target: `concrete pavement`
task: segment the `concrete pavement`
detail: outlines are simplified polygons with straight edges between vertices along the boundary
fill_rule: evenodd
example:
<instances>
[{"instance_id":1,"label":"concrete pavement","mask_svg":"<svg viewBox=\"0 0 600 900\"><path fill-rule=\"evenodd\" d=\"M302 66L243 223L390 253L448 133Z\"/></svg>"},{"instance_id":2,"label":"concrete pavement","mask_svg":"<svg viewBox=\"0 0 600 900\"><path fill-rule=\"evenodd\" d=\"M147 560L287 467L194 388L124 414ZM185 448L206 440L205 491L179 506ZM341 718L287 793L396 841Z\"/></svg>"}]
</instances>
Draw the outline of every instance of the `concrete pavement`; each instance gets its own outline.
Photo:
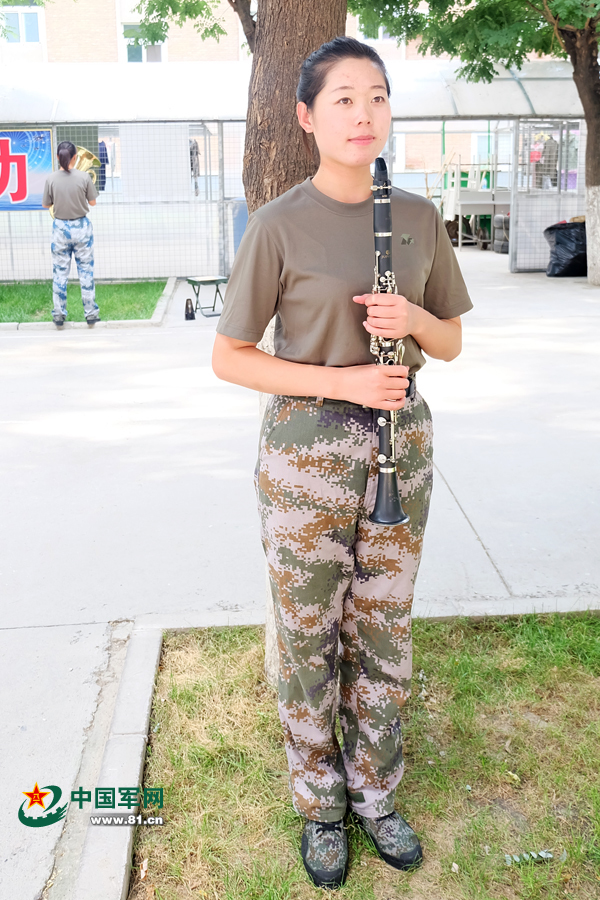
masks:
<instances>
[{"instance_id":1,"label":"concrete pavement","mask_svg":"<svg viewBox=\"0 0 600 900\"><path fill-rule=\"evenodd\" d=\"M541 273L510 275L504 257L472 249L462 251L459 258L476 308L464 317L464 353L450 365L430 360L419 378L419 387L434 412L436 466L439 470L416 598L416 615L479 614L582 609L600 607L600 578L598 489L600 468L599 368L597 362L600 345L600 288L589 287L585 279L550 279Z\"/></svg>"},{"instance_id":2,"label":"concrete pavement","mask_svg":"<svg viewBox=\"0 0 600 900\"><path fill-rule=\"evenodd\" d=\"M35 782L62 786L64 803L72 787L95 788L131 627L156 628L263 621L264 573L252 485L258 427L257 399L251 392L216 381L209 366L216 319L183 320L183 307L188 288L178 287L162 328L55 332L0 331L0 595L3 601L0 634L1 697L0 738L7 781L6 815L0 830L0 896L38 900L52 872L63 821L45 828L24 828L16 812ZM509 275L505 257L468 248L459 256L476 308L464 318L464 354L451 365L430 360L419 378L419 388L434 412L437 477L415 605L415 614L431 616L599 608L598 509L600 291L579 279L547 279L543 274ZM73 900L71 874L83 841L83 815L71 808L48 900Z\"/></svg>"}]
</instances>

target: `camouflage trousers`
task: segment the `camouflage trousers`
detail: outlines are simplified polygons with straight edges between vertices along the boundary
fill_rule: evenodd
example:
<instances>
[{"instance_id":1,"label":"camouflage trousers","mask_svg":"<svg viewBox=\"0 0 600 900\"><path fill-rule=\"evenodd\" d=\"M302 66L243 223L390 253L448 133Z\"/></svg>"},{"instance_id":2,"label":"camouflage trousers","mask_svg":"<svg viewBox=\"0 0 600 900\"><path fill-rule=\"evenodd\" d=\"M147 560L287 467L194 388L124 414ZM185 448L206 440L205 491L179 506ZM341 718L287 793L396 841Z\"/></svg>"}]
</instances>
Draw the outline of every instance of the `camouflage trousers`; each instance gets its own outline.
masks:
<instances>
[{"instance_id":1,"label":"camouflage trousers","mask_svg":"<svg viewBox=\"0 0 600 900\"><path fill-rule=\"evenodd\" d=\"M395 790L403 775L400 711L409 697L412 664L411 611L414 584L419 565L432 485L432 424L429 409L417 391L399 414L398 466L403 507L411 518L407 526L377 526L368 520L376 496L378 436L373 411L348 402L325 400L321 407L312 399L274 395L267 407L262 428L259 458L255 474L263 541L273 593L279 652L279 711L284 733L294 808L306 818L329 822L341 820L348 805L363 816L377 817L394 811ZM343 739L341 748L335 733L337 713ZM336 701L338 673L340 682L339 710Z\"/></svg>"},{"instance_id":2,"label":"camouflage trousers","mask_svg":"<svg viewBox=\"0 0 600 900\"><path fill-rule=\"evenodd\" d=\"M67 317L67 281L71 266L71 257L75 256L81 288L82 300L86 318L97 315L99 308L95 301L95 290L93 270L94 264L93 246L94 242L92 224L86 216L72 220L54 219L51 248L53 267L53 317Z\"/></svg>"}]
</instances>

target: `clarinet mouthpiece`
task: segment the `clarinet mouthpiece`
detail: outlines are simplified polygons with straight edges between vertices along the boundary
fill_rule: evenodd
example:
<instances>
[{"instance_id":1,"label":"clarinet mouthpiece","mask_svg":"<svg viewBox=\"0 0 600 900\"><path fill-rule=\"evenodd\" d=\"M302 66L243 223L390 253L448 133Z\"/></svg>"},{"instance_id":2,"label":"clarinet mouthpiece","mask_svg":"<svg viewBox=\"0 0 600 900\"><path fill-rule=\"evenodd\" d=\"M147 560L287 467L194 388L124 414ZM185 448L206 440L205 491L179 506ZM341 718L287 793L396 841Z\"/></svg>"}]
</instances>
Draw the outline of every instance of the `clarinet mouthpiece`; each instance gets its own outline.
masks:
<instances>
[{"instance_id":1,"label":"clarinet mouthpiece","mask_svg":"<svg viewBox=\"0 0 600 900\"><path fill-rule=\"evenodd\" d=\"M381 156L375 159L375 164L374 181L385 182L388 180L388 176L387 167L385 161Z\"/></svg>"}]
</instances>

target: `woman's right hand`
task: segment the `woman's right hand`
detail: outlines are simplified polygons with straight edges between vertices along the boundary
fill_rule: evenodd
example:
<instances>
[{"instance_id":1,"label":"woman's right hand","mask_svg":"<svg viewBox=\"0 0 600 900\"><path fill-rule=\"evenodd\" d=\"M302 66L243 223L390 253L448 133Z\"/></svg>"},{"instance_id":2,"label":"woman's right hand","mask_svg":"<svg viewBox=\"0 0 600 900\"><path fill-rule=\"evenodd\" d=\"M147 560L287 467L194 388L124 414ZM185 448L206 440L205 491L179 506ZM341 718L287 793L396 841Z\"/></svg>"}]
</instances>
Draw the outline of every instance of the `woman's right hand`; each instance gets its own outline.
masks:
<instances>
[{"instance_id":1,"label":"woman's right hand","mask_svg":"<svg viewBox=\"0 0 600 900\"><path fill-rule=\"evenodd\" d=\"M346 400L376 409L389 410L397 410L403 408L405 401L405 395L409 385L408 376L409 371L408 367L402 365L394 366L371 364L341 368L336 370L336 399Z\"/></svg>"}]
</instances>

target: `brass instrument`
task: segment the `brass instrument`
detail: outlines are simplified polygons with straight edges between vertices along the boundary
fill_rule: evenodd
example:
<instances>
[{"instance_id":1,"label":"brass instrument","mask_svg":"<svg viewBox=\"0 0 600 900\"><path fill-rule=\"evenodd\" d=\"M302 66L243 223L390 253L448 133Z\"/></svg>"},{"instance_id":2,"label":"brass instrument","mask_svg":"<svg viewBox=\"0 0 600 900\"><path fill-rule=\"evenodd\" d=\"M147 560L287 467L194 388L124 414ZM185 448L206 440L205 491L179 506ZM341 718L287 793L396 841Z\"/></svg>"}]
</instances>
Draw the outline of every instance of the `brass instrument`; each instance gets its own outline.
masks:
<instances>
[{"instance_id":1,"label":"brass instrument","mask_svg":"<svg viewBox=\"0 0 600 900\"><path fill-rule=\"evenodd\" d=\"M77 146L77 153L74 168L88 173L95 186L97 179L97 173L93 171L93 167L100 167L102 162L90 151L83 147ZM49 210L52 219L54 215L53 205L50 205Z\"/></svg>"}]
</instances>

